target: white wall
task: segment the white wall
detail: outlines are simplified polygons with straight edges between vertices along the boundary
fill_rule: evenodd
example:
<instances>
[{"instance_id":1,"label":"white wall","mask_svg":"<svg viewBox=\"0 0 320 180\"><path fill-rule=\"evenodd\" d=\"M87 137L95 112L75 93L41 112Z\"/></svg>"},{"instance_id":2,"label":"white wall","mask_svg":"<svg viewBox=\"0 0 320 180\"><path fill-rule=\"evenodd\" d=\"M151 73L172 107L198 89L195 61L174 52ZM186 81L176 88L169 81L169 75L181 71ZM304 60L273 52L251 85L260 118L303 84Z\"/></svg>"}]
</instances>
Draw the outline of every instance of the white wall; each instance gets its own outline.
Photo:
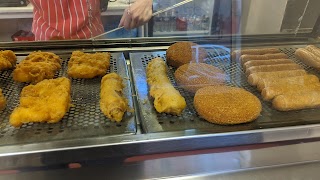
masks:
<instances>
[{"instance_id":1,"label":"white wall","mask_svg":"<svg viewBox=\"0 0 320 180\"><path fill-rule=\"evenodd\" d=\"M242 9L241 28L242 34L267 34L280 33L280 30L286 6L288 0L242 0Z\"/></svg>"}]
</instances>

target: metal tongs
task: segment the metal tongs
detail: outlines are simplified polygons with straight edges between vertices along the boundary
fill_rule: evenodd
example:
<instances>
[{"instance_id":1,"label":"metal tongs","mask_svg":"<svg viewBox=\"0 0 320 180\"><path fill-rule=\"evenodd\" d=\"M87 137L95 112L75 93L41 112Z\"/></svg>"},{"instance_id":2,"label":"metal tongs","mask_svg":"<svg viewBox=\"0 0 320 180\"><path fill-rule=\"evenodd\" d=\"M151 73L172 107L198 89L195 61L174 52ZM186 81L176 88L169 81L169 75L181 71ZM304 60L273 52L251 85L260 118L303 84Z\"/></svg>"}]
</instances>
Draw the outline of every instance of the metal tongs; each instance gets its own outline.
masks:
<instances>
[{"instance_id":1,"label":"metal tongs","mask_svg":"<svg viewBox=\"0 0 320 180\"><path fill-rule=\"evenodd\" d=\"M170 10L185 4L194 1L192 0L185 0L172 6L158 11L152 14L152 18L153 17L157 15ZM91 39L95 39L105 35L116 31L124 28L123 26L121 27L119 27L106 32L94 37L90 38Z\"/></svg>"}]
</instances>

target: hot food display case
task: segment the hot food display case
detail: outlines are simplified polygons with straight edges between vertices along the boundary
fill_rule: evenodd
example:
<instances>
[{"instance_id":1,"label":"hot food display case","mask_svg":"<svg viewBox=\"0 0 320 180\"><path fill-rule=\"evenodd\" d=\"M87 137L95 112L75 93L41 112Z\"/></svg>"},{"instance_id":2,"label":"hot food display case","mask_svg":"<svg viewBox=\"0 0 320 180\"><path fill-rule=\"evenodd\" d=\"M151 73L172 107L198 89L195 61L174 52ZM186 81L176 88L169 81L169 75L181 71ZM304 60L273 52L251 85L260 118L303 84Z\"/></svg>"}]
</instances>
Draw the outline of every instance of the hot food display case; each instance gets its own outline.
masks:
<instances>
[{"instance_id":1,"label":"hot food display case","mask_svg":"<svg viewBox=\"0 0 320 180\"><path fill-rule=\"evenodd\" d=\"M316 48L320 48L319 35L319 26L320 22L319 17L309 32L293 32L254 35L237 33L232 35L221 35L174 37L117 39L113 40L104 39L38 42L26 43L1 43L1 49L11 50L17 55L18 63L33 51L53 52L62 59L61 69L55 74L55 78L68 76L68 64L73 52L79 50L87 53L110 52L110 65L108 73L116 72L124 81L123 95L126 99L130 110L126 112L121 122L114 122L104 116L99 107L101 77L90 79L69 78L71 83L71 106L69 110L58 123L26 123L19 127L12 127L9 121L11 112L18 106L20 93L27 84L14 82L11 70L1 71L0 84L3 94L7 100L7 107L1 112L0 133L0 167L5 172L43 171L61 165L78 163L82 165L94 166L102 162L106 166L110 166L127 169L127 174L119 174L119 169L100 173L109 173L110 177L135 178L154 178L179 176L191 174L198 177L244 170L319 161L319 157L313 148L319 147L320 114L316 97L299 107L295 106L284 110L276 106L263 95L248 79L248 75L242 64L237 59L250 49L256 52L263 49L271 49L285 56L290 62L284 66L300 67L291 71L303 71L302 75L310 75L319 78L320 74L317 67L297 55L297 50L311 45ZM167 80L185 100L185 107L181 114L159 113L154 106L154 99L151 95L146 70L151 61L156 58L161 58L164 63L168 60L168 48L178 42L191 42L205 51L205 58L203 62L224 72L224 85L242 89L256 97L260 103L261 112L250 122L232 125L221 125L206 121L195 106L194 94L178 84L175 75L178 67L165 63ZM207 103L204 109L211 109L216 107L217 102ZM164 165L170 163L172 171L165 171ZM182 163L186 163L184 171L178 168ZM198 162L197 169L192 165L195 158ZM252 55L262 55L269 54L260 52ZM252 109L238 112L246 114ZM308 98L308 92L300 96ZM296 101L304 101L299 97L295 97ZM219 167L216 163L227 162ZM241 49L242 53L231 55ZM163 167L157 170L149 167ZM285 70L267 70L268 72ZM248 102L243 101L240 106ZM279 154L273 154L276 150Z\"/></svg>"}]
</instances>

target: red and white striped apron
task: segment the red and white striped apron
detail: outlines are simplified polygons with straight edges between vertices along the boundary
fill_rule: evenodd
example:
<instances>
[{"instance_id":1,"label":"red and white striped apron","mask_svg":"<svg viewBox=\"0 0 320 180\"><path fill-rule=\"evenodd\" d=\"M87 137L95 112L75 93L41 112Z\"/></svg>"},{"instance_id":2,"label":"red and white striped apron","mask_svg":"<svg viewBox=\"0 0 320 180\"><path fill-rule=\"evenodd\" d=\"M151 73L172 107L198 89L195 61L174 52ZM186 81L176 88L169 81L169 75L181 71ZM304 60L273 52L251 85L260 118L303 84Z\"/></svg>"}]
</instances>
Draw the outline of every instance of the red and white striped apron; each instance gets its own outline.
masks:
<instances>
[{"instance_id":1,"label":"red and white striped apron","mask_svg":"<svg viewBox=\"0 0 320 180\"><path fill-rule=\"evenodd\" d=\"M100 4L100 0L88 0L91 5L92 12L91 25L89 19L89 8L86 2L87 0L30 0L34 7L33 13L34 17L33 18L32 31L35 35L35 40L48 40L54 37L61 37L65 39L87 39L100 34L104 32L104 29L101 20Z\"/></svg>"}]
</instances>

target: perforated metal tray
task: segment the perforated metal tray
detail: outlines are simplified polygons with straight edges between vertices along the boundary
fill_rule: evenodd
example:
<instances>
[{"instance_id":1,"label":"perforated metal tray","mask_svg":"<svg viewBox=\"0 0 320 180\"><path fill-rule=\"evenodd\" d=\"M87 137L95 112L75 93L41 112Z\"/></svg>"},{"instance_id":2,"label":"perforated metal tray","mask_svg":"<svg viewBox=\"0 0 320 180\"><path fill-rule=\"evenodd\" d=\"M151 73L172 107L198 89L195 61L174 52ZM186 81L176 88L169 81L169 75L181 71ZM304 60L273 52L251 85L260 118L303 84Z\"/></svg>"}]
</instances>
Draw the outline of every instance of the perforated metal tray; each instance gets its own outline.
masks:
<instances>
[{"instance_id":1,"label":"perforated metal tray","mask_svg":"<svg viewBox=\"0 0 320 180\"><path fill-rule=\"evenodd\" d=\"M239 64L230 60L230 54L228 49L222 48L207 48L208 56L206 63L217 67L225 71L227 75L227 85L239 87L243 88L253 93L261 100L263 108L261 115L256 121L250 123L232 126L224 126L212 124L199 117L196 112L193 105L193 95L187 92L183 89L177 86L173 74L176 69L169 67L168 77L176 88L185 98L187 102L187 107L183 112L181 116L174 116L162 113L162 114L156 112L153 106L153 99L148 94L148 86L146 80L145 68L150 60L156 57L161 57L166 59L164 51L160 52L130 53L130 57L132 65L133 76L139 104L141 111L142 122L143 126L147 132L179 131L183 130L205 132L230 132L248 130L261 129L277 127L293 126L309 124L320 123L320 113L319 109L309 109L297 111L284 112L280 112L272 108L271 103L263 101L259 92L247 83L247 79ZM304 67L308 72L318 76L320 75L315 70L300 62L294 55L295 49L300 46L296 46L294 47L280 47L279 49L288 55L293 60Z\"/></svg>"},{"instance_id":2,"label":"perforated metal tray","mask_svg":"<svg viewBox=\"0 0 320 180\"><path fill-rule=\"evenodd\" d=\"M59 140L67 140L77 138L99 137L103 136L122 135L127 135L136 133L136 123L134 113L126 113L122 122L117 124L106 118L100 110L99 104L100 94L100 85L101 77L90 79L71 79L71 90L72 104L74 105L59 123L54 124L40 123L30 123L23 125L19 128L12 127L9 123L9 117L12 111L19 103L19 95L23 87L28 84L14 82L11 75L12 71L5 71L0 73L0 85L6 98L8 103L6 109L0 113L0 145L8 145L45 142ZM133 104L130 81L128 79L128 71L125 59L122 53L112 53L109 72L117 72L124 80L125 88L124 93L129 102L129 106L133 109ZM67 64L70 54L60 55L63 60L62 68L56 75L56 77L66 76ZM23 59L25 57L19 57L19 59Z\"/></svg>"}]
</instances>

